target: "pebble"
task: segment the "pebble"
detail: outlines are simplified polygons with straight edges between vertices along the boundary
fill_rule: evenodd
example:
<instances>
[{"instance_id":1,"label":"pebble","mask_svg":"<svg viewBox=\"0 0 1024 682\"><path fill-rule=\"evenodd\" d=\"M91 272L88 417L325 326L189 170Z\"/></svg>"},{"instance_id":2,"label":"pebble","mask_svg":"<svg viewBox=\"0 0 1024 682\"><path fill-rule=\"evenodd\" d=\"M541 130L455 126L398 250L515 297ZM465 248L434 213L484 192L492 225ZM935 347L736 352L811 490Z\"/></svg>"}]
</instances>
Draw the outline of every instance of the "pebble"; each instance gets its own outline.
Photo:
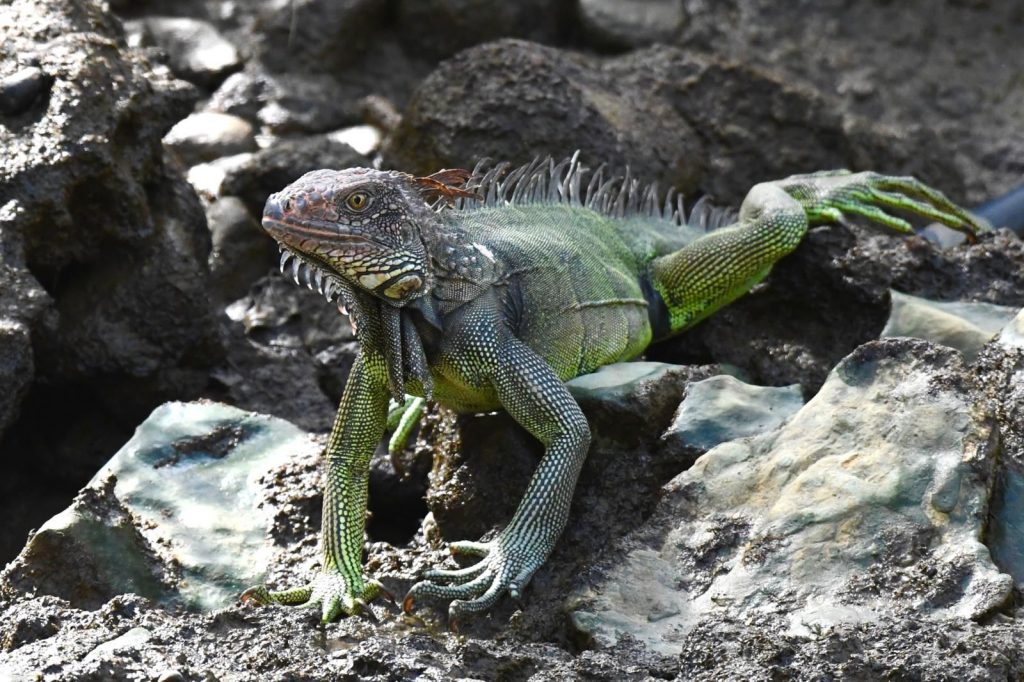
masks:
<instances>
[{"instance_id":1,"label":"pebble","mask_svg":"<svg viewBox=\"0 0 1024 682\"><path fill-rule=\"evenodd\" d=\"M30 108L37 97L47 86L47 79L42 70L37 67L26 67L0 80L0 112L6 115L12 116L20 114Z\"/></svg>"},{"instance_id":2,"label":"pebble","mask_svg":"<svg viewBox=\"0 0 1024 682\"><path fill-rule=\"evenodd\" d=\"M190 115L173 126L164 138L164 144L175 152L187 165L191 166L217 158L257 150L253 125L244 119L234 115L214 112L199 112Z\"/></svg>"}]
</instances>

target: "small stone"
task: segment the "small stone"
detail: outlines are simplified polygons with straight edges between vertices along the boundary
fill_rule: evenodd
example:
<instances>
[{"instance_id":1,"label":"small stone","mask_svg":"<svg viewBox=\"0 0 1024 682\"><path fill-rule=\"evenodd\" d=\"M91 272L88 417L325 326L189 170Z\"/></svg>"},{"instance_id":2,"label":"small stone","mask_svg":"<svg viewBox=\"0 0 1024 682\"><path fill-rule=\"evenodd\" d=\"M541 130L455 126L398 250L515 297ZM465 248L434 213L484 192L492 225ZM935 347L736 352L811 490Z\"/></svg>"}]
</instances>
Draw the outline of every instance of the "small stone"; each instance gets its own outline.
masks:
<instances>
[{"instance_id":1,"label":"small stone","mask_svg":"<svg viewBox=\"0 0 1024 682\"><path fill-rule=\"evenodd\" d=\"M140 22L142 44L161 47L168 54L170 67L177 76L205 87L214 87L229 73L238 69L242 63L238 50L208 22L184 17L150 17Z\"/></svg>"},{"instance_id":2,"label":"small stone","mask_svg":"<svg viewBox=\"0 0 1024 682\"><path fill-rule=\"evenodd\" d=\"M242 118L229 114L210 112L199 112L191 115L176 124L164 138L164 144L171 149L189 166L208 161L221 157L256 150L255 134L252 124Z\"/></svg>"},{"instance_id":3,"label":"small stone","mask_svg":"<svg viewBox=\"0 0 1024 682\"><path fill-rule=\"evenodd\" d=\"M157 678L157 682L184 682L185 679L179 671L173 669L169 669L162 672Z\"/></svg>"},{"instance_id":4,"label":"small stone","mask_svg":"<svg viewBox=\"0 0 1024 682\"><path fill-rule=\"evenodd\" d=\"M11 116L21 114L30 108L37 98L48 86L49 80L42 70L36 67L26 67L0 80L0 113Z\"/></svg>"},{"instance_id":5,"label":"small stone","mask_svg":"<svg viewBox=\"0 0 1024 682\"><path fill-rule=\"evenodd\" d=\"M671 40L679 31L684 21L683 3L673 0L579 0L579 19L588 37L599 45L623 48L638 47Z\"/></svg>"}]
</instances>

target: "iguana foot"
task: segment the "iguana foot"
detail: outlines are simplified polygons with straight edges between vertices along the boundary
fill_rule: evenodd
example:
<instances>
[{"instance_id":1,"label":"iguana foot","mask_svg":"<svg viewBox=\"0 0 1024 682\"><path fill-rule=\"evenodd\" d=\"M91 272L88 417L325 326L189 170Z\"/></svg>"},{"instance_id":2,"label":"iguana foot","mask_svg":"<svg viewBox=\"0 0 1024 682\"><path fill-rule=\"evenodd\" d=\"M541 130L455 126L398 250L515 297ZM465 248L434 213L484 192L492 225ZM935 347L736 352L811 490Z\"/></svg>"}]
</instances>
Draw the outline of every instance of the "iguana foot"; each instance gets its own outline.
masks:
<instances>
[{"instance_id":1,"label":"iguana foot","mask_svg":"<svg viewBox=\"0 0 1024 682\"><path fill-rule=\"evenodd\" d=\"M985 220L970 213L950 200L939 191L910 176L888 176L873 172L828 171L819 173L793 176L782 181L781 186L803 205L811 223L842 222L848 216L859 216L898 232L912 234L914 229L907 220L891 214L892 210L929 219L966 234L970 241L975 241L978 235L992 230Z\"/></svg>"},{"instance_id":2,"label":"iguana foot","mask_svg":"<svg viewBox=\"0 0 1024 682\"><path fill-rule=\"evenodd\" d=\"M455 632L464 616L488 610L506 592L515 599L519 599L522 590L546 559L547 551L531 551L532 548L506 536L487 543L471 542L457 542L449 544L452 554L481 557L480 561L469 567L454 570L444 569L432 569L423 574L423 580L413 585L403 603L403 610L407 613L413 609L416 600L422 598L442 600L451 600L448 611L450 628Z\"/></svg>"},{"instance_id":3,"label":"iguana foot","mask_svg":"<svg viewBox=\"0 0 1024 682\"><path fill-rule=\"evenodd\" d=\"M388 446L389 453L392 457L404 450L413 429L419 421L423 413L426 400L421 397L407 395L405 400L401 405L392 400L389 410L386 429L393 430Z\"/></svg>"},{"instance_id":4,"label":"iguana foot","mask_svg":"<svg viewBox=\"0 0 1024 682\"><path fill-rule=\"evenodd\" d=\"M322 622L326 623L334 621L343 613L349 616L360 615L376 623L377 619L368 604L380 595L393 603L395 599L383 586L380 582L372 579L364 581L357 587L350 586L345 576L337 571L322 571L310 585L289 590L273 591L262 585L247 589L240 596L241 601L246 602L250 601L259 605L277 604L288 605L303 605L307 607L321 606Z\"/></svg>"}]
</instances>

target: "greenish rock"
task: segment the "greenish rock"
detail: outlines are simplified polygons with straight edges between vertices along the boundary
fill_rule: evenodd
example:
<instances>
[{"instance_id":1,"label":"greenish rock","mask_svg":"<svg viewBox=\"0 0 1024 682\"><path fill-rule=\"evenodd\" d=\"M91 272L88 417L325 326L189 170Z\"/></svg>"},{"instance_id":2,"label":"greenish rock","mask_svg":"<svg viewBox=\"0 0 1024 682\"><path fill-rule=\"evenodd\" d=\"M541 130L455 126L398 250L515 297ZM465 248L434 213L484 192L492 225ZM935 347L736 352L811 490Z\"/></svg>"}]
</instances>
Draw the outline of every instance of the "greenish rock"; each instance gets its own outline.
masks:
<instances>
[{"instance_id":1,"label":"greenish rock","mask_svg":"<svg viewBox=\"0 0 1024 682\"><path fill-rule=\"evenodd\" d=\"M1014 319L1010 320L1000 332L999 337L999 343L1003 346L1009 348L1024 348L1024 309L1022 309Z\"/></svg>"},{"instance_id":2,"label":"greenish rock","mask_svg":"<svg viewBox=\"0 0 1024 682\"><path fill-rule=\"evenodd\" d=\"M732 376L720 375L688 385L685 398L676 412L672 424L662 437L667 440L678 440L681 444L704 450L710 449L724 442L775 430L801 408L804 403L800 386L765 387L748 384Z\"/></svg>"},{"instance_id":3,"label":"greenish rock","mask_svg":"<svg viewBox=\"0 0 1024 682\"><path fill-rule=\"evenodd\" d=\"M208 401L186 403L174 402L159 406L137 429L134 435L93 478L70 507L45 523L2 575L2 581L23 590L32 589L62 597L82 608L95 608L116 595L131 592L162 602L183 604L201 610L214 610L231 604L245 587L263 581L274 550L267 534L273 520L264 502L266 495L261 478L294 456L314 456L317 447L305 432L283 420Z\"/></svg>"},{"instance_id":4,"label":"greenish rock","mask_svg":"<svg viewBox=\"0 0 1024 682\"><path fill-rule=\"evenodd\" d=\"M892 306L890 316L881 334L882 338L903 336L927 340L957 349L970 361L974 360L983 346L991 340L1016 314L1016 308L981 302L940 302L891 291Z\"/></svg>"},{"instance_id":5,"label":"greenish rock","mask_svg":"<svg viewBox=\"0 0 1024 682\"><path fill-rule=\"evenodd\" d=\"M570 605L573 625L599 646L612 646L626 633L663 654L677 655L688 632L711 619L776 618L793 637L808 637L838 625L864 623L910 611L929 619L979 618L1004 604L1011 594L1013 579L996 568L981 538L986 524L996 449L990 420L975 405L967 386L968 371L957 352L916 339L886 339L860 347L833 370L819 393L780 428L758 436L728 441L709 451L663 488L661 501L649 520L616 544Z\"/></svg>"}]
</instances>

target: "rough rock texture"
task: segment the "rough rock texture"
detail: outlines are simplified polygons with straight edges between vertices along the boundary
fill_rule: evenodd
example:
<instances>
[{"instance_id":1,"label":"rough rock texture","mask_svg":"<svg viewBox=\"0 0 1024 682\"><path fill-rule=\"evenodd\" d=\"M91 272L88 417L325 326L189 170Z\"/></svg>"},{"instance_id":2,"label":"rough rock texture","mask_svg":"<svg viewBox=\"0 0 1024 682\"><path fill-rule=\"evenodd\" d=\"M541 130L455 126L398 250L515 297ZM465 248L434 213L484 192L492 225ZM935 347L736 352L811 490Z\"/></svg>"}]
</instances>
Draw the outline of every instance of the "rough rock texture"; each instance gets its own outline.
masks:
<instances>
[{"instance_id":1,"label":"rough rock texture","mask_svg":"<svg viewBox=\"0 0 1024 682\"><path fill-rule=\"evenodd\" d=\"M774 618L789 634L806 635L843 623L858 624L911 611L924 619L979 618L1008 605L1014 580L995 566L983 539L998 449L990 414L975 412L970 374L955 351L908 339L890 339L862 346L837 366L816 396L781 429L756 438L735 440L712 449L668 485L653 517L625 539L593 573L573 612L574 625L606 646L626 632L665 654L678 652L687 634L707 616Z\"/></svg>"},{"instance_id":2,"label":"rough rock texture","mask_svg":"<svg viewBox=\"0 0 1024 682\"><path fill-rule=\"evenodd\" d=\"M580 148L585 162L632 168L638 176L693 193L698 188L725 202L738 203L753 184L813 168L868 167L889 172L914 173L954 194L963 187L964 179L925 131L899 133L843 116L833 100L812 89L786 82L772 73L673 48L657 47L603 60L515 40L501 40L466 51L443 63L417 90L401 124L384 151L387 164L416 172L432 172L438 168L470 166L481 156L526 162L536 155L568 155Z\"/></svg>"},{"instance_id":3,"label":"rough rock texture","mask_svg":"<svg viewBox=\"0 0 1024 682\"><path fill-rule=\"evenodd\" d=\"M356 342L347 318L317 293L295 286L290 279L274 274L263 278L253 285L247 294L228 306L225 332L229 346L226 361L213 370L207 396L241 407L285 418L308 430L323 432L330 429L341 393L356 351Z\"/></svg>"},{"instance_id":4,"label":"rough rock texture","mask_svg":"<svg viewBox=\"0 0 1024 682\"><path fill-rule=\"evenodd\" d=\"M874 2L852 3L839 0L781 5L771 0L740 0L732 2L683 1L686 20L677 41L679 45L747 63L765 66L793 81L806 82L840 101L842 110L912 134L915 129L927 129L940 147L948 150L967 187L968 201L985 201L1019 184L1024 167L1024 136L1019 125L1024 99L1024 85L1017 76L1024 67L1024 53L1019 49L1019 37L1024 27L1024 13L1019 3L912 0L896 3Z\"/></svg>"},{"instance_id":5,"label":"rough rock texture","mask_svg":"<svg viewBox=\"0 0 1024 682\"><path fill-rule=\"evenodd\" d=\"M29 107L0 119L0 256L1 340L11 350L1 368L5 396L0 401L0 422L6 427L0 447L3 468L31 472L41 499L56 489L72 494L121 443L148 410L171 396L196 395L206 383L206 369L220 356L219 341L207 297L205 261L210 244L200 204L178 170L165 161L160 140L173 123L187 114L196 97L193 89L126 48L120 25L98 1L48 2L11 2L0 7L4 39L0 54L0 78L34 65L43 75ZM9 556L23 540L24 529L39 522L55 510L39 506L29 517L8 524L21 538L2 538L0 556Z\"/></svg>"}]
</instances>

